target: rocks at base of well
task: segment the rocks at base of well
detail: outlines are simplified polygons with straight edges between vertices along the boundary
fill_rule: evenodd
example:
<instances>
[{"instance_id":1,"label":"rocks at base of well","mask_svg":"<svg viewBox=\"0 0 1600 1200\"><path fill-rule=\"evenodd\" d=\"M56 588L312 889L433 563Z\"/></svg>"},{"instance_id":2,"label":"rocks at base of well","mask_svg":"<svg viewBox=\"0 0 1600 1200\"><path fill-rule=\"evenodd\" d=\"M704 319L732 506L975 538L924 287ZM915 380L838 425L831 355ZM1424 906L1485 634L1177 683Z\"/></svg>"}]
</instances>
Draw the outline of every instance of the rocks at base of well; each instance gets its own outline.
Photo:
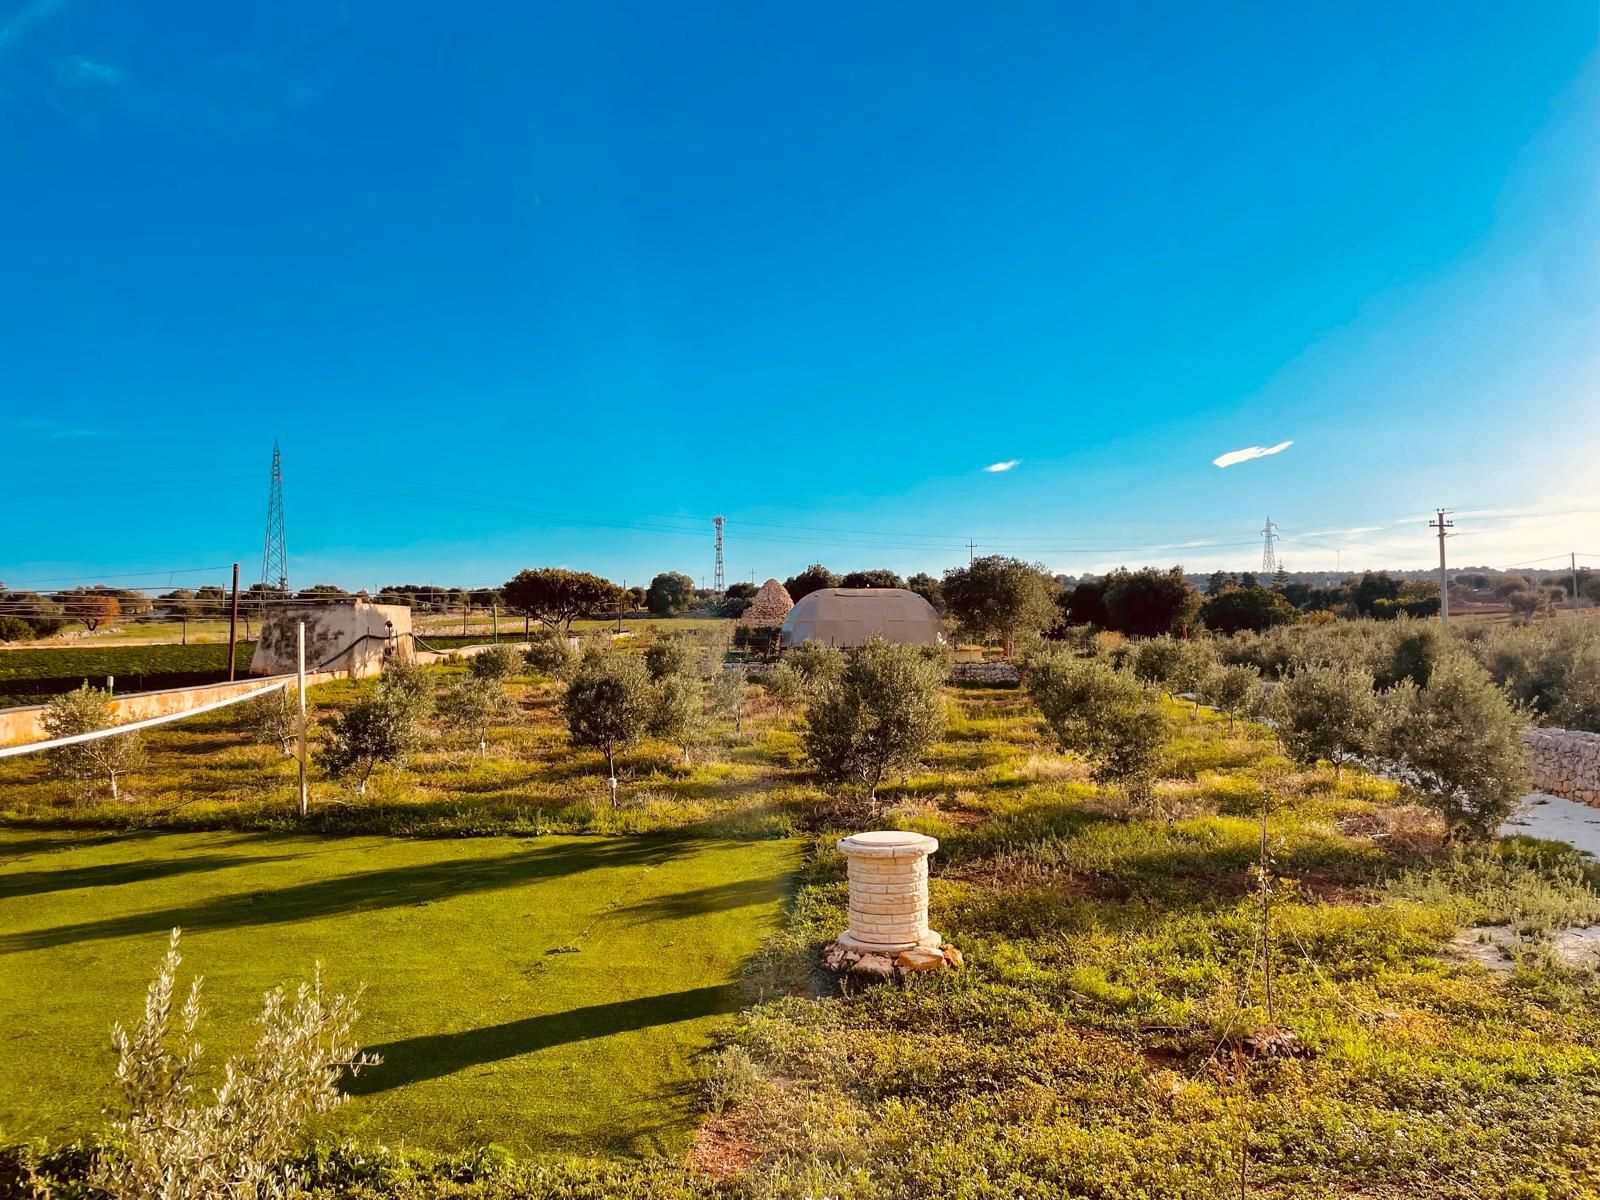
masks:
<instances>
[{"instance_id":1,"label":"rocks at base of well","mask_svg":"<svg viewBox=\"0 0 1600 1200\"><path fill-rule=\"evenodd\" d=\"M824 947L821 958L822 965L829 971L862 977L883 979L920 972L947 969L959 969L964 966L964 957L958 948L948 945L937 948L915 947L892 957L888 954L862 953L835 941Z\"/></svg>"}]
</instances>

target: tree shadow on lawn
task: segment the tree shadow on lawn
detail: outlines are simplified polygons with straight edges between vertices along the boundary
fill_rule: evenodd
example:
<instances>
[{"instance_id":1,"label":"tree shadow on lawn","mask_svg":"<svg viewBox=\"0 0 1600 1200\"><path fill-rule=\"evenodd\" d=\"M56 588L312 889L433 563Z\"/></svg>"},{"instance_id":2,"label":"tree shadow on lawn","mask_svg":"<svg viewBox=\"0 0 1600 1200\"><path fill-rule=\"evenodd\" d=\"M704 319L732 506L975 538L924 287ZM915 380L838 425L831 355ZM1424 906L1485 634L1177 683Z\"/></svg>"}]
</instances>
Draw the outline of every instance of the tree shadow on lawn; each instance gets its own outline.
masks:
<instances>
[{"instance_id":1,"label":"tree shadow on lawn","mask_svg":"<svg viewBox=\"0 0 1600 1200\"><path fill-rule=\"evenodd\" d=\"M226 869L235 866L284 861L297 856L282 854L266 856L234 855L207 855L182 858L121 862L52 870L0 873L0 901L67 890L117 886L180 875Z\"/></svg>"},{"instance_id":2,"label":"tree shadow on lawn","mask_svg":"<svg viewBox=\"0 0 1600 1200\"><path fill-rule=\"evenodd\" d=\"M559 878L599 867L654 865L719 843L693 837L633 838L563 844L488 859L435 862L361 872L277 889L234 894L192 904L10 934L0 938L0 953L13 953L89 941L167 932L175 926L192 931L286 924L340 914L416 906L470 893L508 888L539 880Z\"/></svg>"},{"instance_id":3,"label":"tree shadow on lawn","mask_svg":"<svg viewBox=\"0 0 1600 1200\"><path fill-rule=\"evenodd\" d=\"M713 985L655 996L591 1005L453 1033L429 1034L364 1048L384 1059L381 1066L344 1080L344 1090L352 1095L368 1095L456 1073L464 1069L578 1041L705 1017L731 1014L740 1008L737 985Z\"/></svg>"},{"instance_id":4,"label":"tree shadow on lawn","mask_svg":"<svg viewBox=\"0 0 1600 1200\"><path fill-rule=\"evenodd\" d=\"M738 880L644 900L617 910L617 917L632 917L635 924L647 924L667 920L687 919L711 913L765 904L783 895L791 873L785 872L758 879Z\"/></svg>"}]
</instances>

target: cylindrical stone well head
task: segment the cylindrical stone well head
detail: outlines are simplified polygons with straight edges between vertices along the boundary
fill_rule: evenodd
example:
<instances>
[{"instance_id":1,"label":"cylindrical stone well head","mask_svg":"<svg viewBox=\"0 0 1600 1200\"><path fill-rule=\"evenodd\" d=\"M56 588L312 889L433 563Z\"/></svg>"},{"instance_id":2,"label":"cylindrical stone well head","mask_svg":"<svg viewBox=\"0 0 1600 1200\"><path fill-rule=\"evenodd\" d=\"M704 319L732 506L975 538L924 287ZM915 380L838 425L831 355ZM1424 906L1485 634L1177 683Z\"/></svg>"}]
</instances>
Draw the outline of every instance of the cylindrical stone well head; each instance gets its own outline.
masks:
<instances>
[{"instance_id":1,"label":"cylindrical stone well head","mask_svg":"<svg viewBox=\"0 0 1600 1200\"><path fill-rule=\"evenodd\" d=\"M942 937L928 927L927 857L938 849L938 839L906 831L872 831L844 837L836 846L848 859L849 901L848 928L837 942L858 952L892 954L918 947L939 947Z\"/></svg>"}]
</instances>

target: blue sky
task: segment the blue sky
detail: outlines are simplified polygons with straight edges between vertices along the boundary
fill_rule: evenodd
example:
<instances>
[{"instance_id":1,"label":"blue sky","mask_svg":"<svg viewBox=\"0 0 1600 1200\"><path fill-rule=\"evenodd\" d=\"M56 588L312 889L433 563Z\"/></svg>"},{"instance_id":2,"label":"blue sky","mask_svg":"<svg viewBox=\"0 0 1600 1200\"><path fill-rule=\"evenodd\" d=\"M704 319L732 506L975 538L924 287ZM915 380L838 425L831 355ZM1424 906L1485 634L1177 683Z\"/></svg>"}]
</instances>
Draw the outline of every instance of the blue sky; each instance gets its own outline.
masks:
<instances>
[{"instance_id":1,"label":"blue sky","mask_svg":"<svg viewBox=\"0 0 1600 1200\"><path fill-rule=\"evenodd\" d=\"M172 3L157 10L92 0L0 0L0 497L0 580L195 583L168 572L238 561L257 578L272 438L283 442L291 581L497 583L523 565L560 563L639 581L665 568L710 575L712 513L728 516L728 577L787 575L808 562L937 571L965 559L967 539L1074 573L1142 562L1248 567L1268 514L1282 526L1289 567L1426 566L1436 552L1423 523L1435 504L1457 509L1457 561L1507 565L1574 550L1600 556L1600 21L1590 0L1509 5L703 6ZM1220 454L1289 441L1283 452L1219 468Z\"/></svg>"}]
</instances>

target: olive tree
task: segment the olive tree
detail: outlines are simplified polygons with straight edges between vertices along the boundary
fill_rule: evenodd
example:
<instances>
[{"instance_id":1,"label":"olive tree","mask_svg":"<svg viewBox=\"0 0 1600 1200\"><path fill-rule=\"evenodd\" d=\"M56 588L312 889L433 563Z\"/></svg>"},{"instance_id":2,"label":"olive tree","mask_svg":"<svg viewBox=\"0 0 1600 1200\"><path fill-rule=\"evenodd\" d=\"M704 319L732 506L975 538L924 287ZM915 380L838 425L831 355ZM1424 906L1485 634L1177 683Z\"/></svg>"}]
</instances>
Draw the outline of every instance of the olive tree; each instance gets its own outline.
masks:
<instances>
[{"instance_id":1,"label":"olive tree","mask_svg":"<svg viewBox=\"0 0 1600 1200\"><path fill-rule=\"evenodd\" d=\"M1007 658L1012 657L1019 633L1043 631L1055 622L1058 612L1055 601L1061 587L1046 567L1007 556L993 555L975 559L969 566L946 570L941 590L948 611L960 624L962 629L977 640L999 640Z\"/></svg>"},{"instance_id":2,"label":"olive tree","mask_svg":"<svg viewBox=\"0 0 1600 1200\"><path fill-rule=\"evenodd\" d=\"M944 732L945 714L941 665L918 647L890 643L878 636L848 656L837 679L823 685L807 707L803 739L806 755L822 778L832 783L858 783L875 813L877 790L886 772L911 768Z\"/></svg>"},{"instance_id":3,"label":"olive tree","mask_svg":"<svg viewBox=\"0 0 1600 1200\"><path fill-rule=\"evenodd\" d=\"M491 647L474 655L467 659L467 671L469 676L490 681L500 685L517 675L524 665L525 657L510 645L500 644Z\"/></svg>"},{"instance_id":4,"label":"olive tree","mask_svg":"<svg viewBox=\"0 0 1600 1200\"><path fill-rule=\"evenodd\" d=\"M691 748L703 740L706 732L705 685L698 675L681 672L666 675L656 682L652 690L648 728L652 735L681 748L685 764L691 761Z\"/></svg>"},{"instance_id":5,"label":"olive tree","mask_svg":"<svg viewBox=\"0 0 1600 1200\"><path fill-rule=\"evenodd\" d=\"M764 689L767 697L781 714L801 704L807 696L806 677L790 662L783 662L764 678Z\"/></svg>"},{"instance_id":6,"label":"olive tree","mask_svg":"<svg viewBox=\"0 0 1600 1200\"><path fill-rule=\"evenodd\" d=\"M243 706L246 731L252 742L265 745L276 745L284 756L293 756L299 731L297 712L291 703L287 688L276 688L253 699Z\"/></svg>"},{"instance_id":7,"label":"olive tree","mask_svg":"<svg viewBox=\"0 0 1600 1200\"><path fill-rule=\"evenodd\" d=\"M1271 713L1279 738L1290 757L1304 765L1313 766L1324 759L1334 764L1336 777L1342 774L1342 763L1372 753L1379 726L1379 707L1371 673L1363 669L1322 666L1302 666L1282 682L1272 698Z\"/></svg>"},{"instance_id":8,"label":"olive tree","mask_svg":"<svg viewBox=\"0 0 1600 1200\"><path fill-rule=\"evenodd\" d=\"M486 755L488 730L495 723L506 718L516 710L498 677L469 673L457 679L438 696L436 711L446 727L469 735L478 745L480 755Z\"/></svg>"},{"instance_id":9,"label":"olive tree","mask_svg":"<svg viewBox=\"0 0 1600 1200\"><path fill-rule=\"evenodd\" d=\"M719 670L713 677L709 691L712 712L732 717L736 734L742 731L742 714L747 701L749 688L744 666L734 669Z\"/></svg>"},{"instance_id":10,"label":"olive tree","mask_svg":"<svg viewBox=\"0 0 1600 1200\"><path fill-rule=\"evenodd\" d=\"M1198 694L1204 702L1227 715L1229 731L1232 731L1236 717L1255 711L1259 706L1262 693L1260 674L1256 667L1246 664L1213 666L1201 682Z\"/></svg>"},{"instance_id":11,"label":"olive tree","mask_svg":"<svg viewBox=\"0 0 1600 1200\"><path fill-rule=\"evenodd\" d=\"M640 657L611 650L587 652L566 688L560 703L573 745L596 749L604 755L614 807L617 803L615 756L619 750L637 741L646 731L651 713L651 685Z\"/></svg>"},{"instance_id":12,"label":"olive tree","mask_svg":"<svg viewBox=\"0 0 1600 1200\"><path fill-rule=\"evenodd\" d=\"M652 681L658 682L672 675L693 673L698 670L701 657L701 648L691 637L673 635L660 639L647 647L644 656L645 665Z\"/></svg>"},{"instance_id":13,"label":"olive tree","mask_svg":"<svg viewBox=\"0 0 1600 1200\"><path fill-rule=\"evenodd\" d=\"M371 774L379 764L402 765L420 744L420 698L401 687L386 688L381 685L328 723L328 735L317 752L321 765L330 775L355 778L357 795L364 797Z\"/></svg>"},{"instance_id":14,"label":"olive tree","mask_svg":"<svg viewBox=\"0 0 1600 1200\"><path fill-rule=\"evenodd\" d=\"M98 780L105 782L113 801L120 799L120 777L138 767L144 758L141 735L136 732L106 736L70 745L54 747L48 751L48 766L54 776L72 781L77 785L79 799L87 799L91 782ZM55 739L107 729L116 725L111 694L83 683L78 689L51 699L42 717L42 726L48 738Z\"/></svg>"},{"instance_id":15,"label":"olive tree","mask_svg":"<svg viewBox=\"0 0 1600 1200\"><path fill-rule=\"evenodd\" d=\"M200 980L195 979L180 1007L176 998L180 931L173 929L166 954L146 993L141 1020L130 1030L114 1024L111 1044L117 1055L116 1082L123 1109L112 1125L108 1145L92 1154L87 1179L97 1194L120 1200L234 1200L239 1197L288 1197L302 1192L291 1161L310 1118L342 1105L341 1078L382 1062L377 1056L361 1052L352 1032L359 1018L359 996L325 995L319 971L291 995L279 986L266 992L251 1055L231 1058L223 1065L220 1087L206 1087L196 1030L203 1015Z\"/></svg>"},{"instance_id":16,"label":"olive tree","mask_svg":"<svg viewBox=\"0 0 1600 1200\"><path fill-rule=\"evenodd\" d=\"M1036 658L1027 676L1027 690L1044 718L1051 737L1062 750L1080 754L1090 762L1091 776L1098 782L1120 785L1133 803L1149 804L1166 732L1158 696L1134 676L1116 670L1105 662L1057 653Z\"/></svg>"},{"instance_id":17,"label":"olive tree","mask_svg":"<svg viewBox=\"0 0 1600 1200\"><path fill-rule=\"evenodd\" d=\"M547 676L559 676L576 665L577 655L566 636L552 631L532 637L525 658L529 670L538 675Z\"/></svg>"},{"instance_id":18,"label":"olive tree","mask_svg":"<svg viewBox=\"0 0 1600 1200\"><path fill-rule=\"evenodd\" d=\"M1399 778L1444 817L1448 836L1485 840L1493 836L1529 789L1528 753L1522 738L1527 719L1480 665L1456 653L1436 666L1425 689L1406 681L1384 696L1385 752Z\"/></svg>"}]
</instances>

